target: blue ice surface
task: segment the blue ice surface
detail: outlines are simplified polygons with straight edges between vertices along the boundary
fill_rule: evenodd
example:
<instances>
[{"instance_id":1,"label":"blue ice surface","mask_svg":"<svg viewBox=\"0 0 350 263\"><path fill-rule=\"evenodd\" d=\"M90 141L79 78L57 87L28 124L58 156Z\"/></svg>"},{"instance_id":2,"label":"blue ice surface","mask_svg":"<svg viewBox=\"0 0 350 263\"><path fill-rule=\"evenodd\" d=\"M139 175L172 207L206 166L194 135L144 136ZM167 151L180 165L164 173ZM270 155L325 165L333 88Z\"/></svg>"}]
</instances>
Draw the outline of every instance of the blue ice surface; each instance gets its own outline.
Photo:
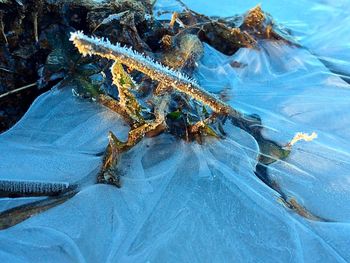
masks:
<instances>
[{"instance_id":1,"label":"blue ice surface","mask_svg":"<svg viewBox=\"0 0 350 263\"><path fill-rule=\"evenodd\" d=\"M77 98L72 95L72 86L61 90L54 89L42 95L36 100L22 119L11 129L0 136L0 185L8 182L27 183L28 187L36 183L58 183L70 185L77 185L89 181L95 181L95 176L101 163L102 156L108 142L107 134L109 130L116 132L121 139L125 139L129 128L116 114L94 103L88 103Z\"/></svg>"},{"instance_id":2,"label":"blue ice surface","mask_svg":"<svg viewBox=\"0 0 350 263\"><path fill-rule=\"evenodd\" d=\"M292 36L305 48L309 49L312 54L331 65L333 69L337 70L337 73L348 76L350 72L350 68L349 64L350 58L349 46L350 36L350 0L300 0L291 2L287 0L273 0L265 1L253 0L241 1L223 0L217 1L195 0L182 0L188 7L198 12L211 16L229 17L238 14L242 14L259 4L263 10L271 15L277 23L292 31ZM165 0L160 0L159 5L163 2L168 2Z\"/></svg>"},{"instance_id":3,"label":"blue ice surface","mask_svg":"<svg viewBox=\"0 0 350 263\"><path fill-rule=\"evenodd\" d=\"M350 119L348 115L350 93L349 84L342 79L349 68L346 57L350 54L347 39L348 1L296 1L266 1L261 8L271 13L278 22L291 29L304 48L298 48L270 42L260 42L260 50L241 49L232 56L226 56L206 45L204 56L195 74L200 84L211 92L218 93L224 90L229 104L249 114L258 114L262 119L265 136L283 144L288 142L296 132L318 132L318 138L312 142L301 142L295 145L291 154L286 160L277 162L269 167L269 173L290 197L294 197L312 213L329 220L325 222L308 220L284 207L279 201L279 195L253 175L259 149L255 140L248 133L229 125L225 126L228 136L224 141L210 140L203 145L186 143L167 135L145 139L123 157L118 168L123 177L123 186L120 190L110 186L87 183L79 193L65 203L0 232L0 257L5 262L350 262L349 155ZM117 117L101 107L75 98L66 90L48 92L38 98L22 121L0 138L1 153L11 148L9 156L2 155L0 165L7 165L3 160L18 161L13 166L0 169L5 178L23 180L20 166L35 159L39 165L34 170L26 169L27 176L50 181L88 181L102 160L90 155L104 149L107 142L106 132L111 128L120 136L126 135L127 129ZM191 8L208 15L229 16L244 12L259 2L253 1L238 2L226 1L185 1ZM23 201L0 200L1 209L5 209ZM233 61L241 62L245 67L233 68L229 65ZM52 162L48 165L43 157L50 154ZM76 172L67 176L67 170Z\"/></svg>"}]
</instances>

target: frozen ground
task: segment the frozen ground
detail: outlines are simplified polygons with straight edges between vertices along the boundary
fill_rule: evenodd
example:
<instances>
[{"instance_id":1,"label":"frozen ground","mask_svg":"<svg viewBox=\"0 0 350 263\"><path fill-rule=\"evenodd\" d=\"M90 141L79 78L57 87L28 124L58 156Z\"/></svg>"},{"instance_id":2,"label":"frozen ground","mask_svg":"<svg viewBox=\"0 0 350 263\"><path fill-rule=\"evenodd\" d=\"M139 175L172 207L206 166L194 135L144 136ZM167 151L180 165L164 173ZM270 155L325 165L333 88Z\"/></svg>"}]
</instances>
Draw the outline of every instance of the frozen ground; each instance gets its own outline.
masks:
<instances>
[{"instance_id":1,"label":"frozen ground","mask_svg":"<svg viewBox=\"0 0 350 263\"><path fill-rule=\"evenodd\" d=\"M188 144L165 135L143 141L123 157L120 171L123 175L123 187L119 189L103 185L93 185L91 181L101 162L100 152L106 147L108 130L114 130L122 139L128 128L112 113L105 109L72 97L70 90L48 92L40 97L21 121L10 131L0 136L0 179L5 180L44 180L58 182L83 183L82 191L65 203L0 232L0 257L5 262L350 262L350 230L350 160L349 156L350 142L350 85L344 80L349 70L349 1L295 1L268 1L262 3L263 9L271 13L277 22L291 29L295 37L304 48L294 48L267 42L261 43L261 51L242 49L229 58L207 46L196 76L201 85L213 93L225 89L232 105L246 112L259 114L263 120L265 136L285 144L297 131L318 132L318 139L313 142L297 144L289 158L269 166L269 172L288 195L295 197L310 211L330 222L310 221L287 209L278 201L279 196L254 175L258 146L250 135L234 127L225 127L230 135L225 141L209 141L204 145ZM185 2L196 11L212 15L229 16L243 12L255 5L256 1L235 2L231 0L209 1L198 0ZM24 200L0 199L0 210L21 204ZM242 68L233 68L229 65L234 60L248 65ZM169 1L161 1L158 6L171 6Z\"/></svg>"}]
</instances>

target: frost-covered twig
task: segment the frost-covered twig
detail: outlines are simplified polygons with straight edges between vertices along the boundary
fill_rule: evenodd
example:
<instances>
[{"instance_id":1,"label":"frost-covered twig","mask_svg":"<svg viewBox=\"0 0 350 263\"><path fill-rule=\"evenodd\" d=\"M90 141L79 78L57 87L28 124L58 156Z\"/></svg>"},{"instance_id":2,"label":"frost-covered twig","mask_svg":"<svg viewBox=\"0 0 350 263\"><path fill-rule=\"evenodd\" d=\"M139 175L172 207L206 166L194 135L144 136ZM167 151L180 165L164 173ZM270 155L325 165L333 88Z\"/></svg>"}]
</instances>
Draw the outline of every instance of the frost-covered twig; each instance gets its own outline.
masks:
<instances>
[{"instance_id":1,"label":"frost-covered twig","mask_svg":"<svg viewBox=\"0 0 350 263\"><path fill-rule=\"evenodd\" d=\"M21 196L48 196L57 195L68 191L76 187L75 185L71 185L66 182L56 182L34 181L21 181L5 180L1 179L0 182L0 191L2 195L15 194Z\"/></svg>"},{"instance_id":2,"label":"frost-covered twig","mask_svg":"<svg viewBox=\"0 0 350 263\"><path fill-rule=\"evenodd\" d=\"M87 36L80 32L71 33L71 37L70 39L83 55L98 55L105 58L118 61L132 69L135 69L147 75L152 79L160 82L165 86L172 87L181 92L188 94L193 98L212 108L212 110L218 113L230 115L233 117L238 118L242 116L242 114L220 100L220 99L201 88L195 81L184 74L163 65L149 57L141 54L135 51L131 48L124 47L117 43L116 45L112 45L109 40L101 39Z\"/></svg>"},{"instance_id":3,"label":"frost-covered twig","mask_svg":"<svg viewBox=\"0 0 350 263\"><path fill-rule=\"evenodd\" d=\"M318 133L314 132L310 135L306 133L298 132L293 138L285 147L289 148L293 146L293 145L299 141L303 140L307 142L311 141L317 138L317 134Z\"/></svg>"}]
</instances>

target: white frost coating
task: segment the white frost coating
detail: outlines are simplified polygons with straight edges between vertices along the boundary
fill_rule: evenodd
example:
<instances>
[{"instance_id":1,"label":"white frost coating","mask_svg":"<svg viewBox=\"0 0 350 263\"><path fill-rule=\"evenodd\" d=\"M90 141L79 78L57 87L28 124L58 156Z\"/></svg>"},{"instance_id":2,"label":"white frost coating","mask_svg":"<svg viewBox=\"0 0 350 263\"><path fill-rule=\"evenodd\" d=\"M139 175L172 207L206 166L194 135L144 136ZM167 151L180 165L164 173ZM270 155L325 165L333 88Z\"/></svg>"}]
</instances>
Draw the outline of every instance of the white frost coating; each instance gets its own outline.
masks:
<instances>
[{"instance_id":1,"label":"white frost coating","mask_svg":"<svg viewBox=\"0 0 350 263\"><path fill-rule=\"evenodd\" d=\"M128 128L116 114L94 103L80 100L72 96L70 87L63 90L53 90L40 96L21 120L11 129L0 136L0 189L24 192L46 192L62 190L66 189L69 185L79 183L82 179L87 177L94 181L100 164L103 152L108 142L108 131L112 130L122 139L126 138Z\"/></svg>"},{"instance_id":2,"label":"white frost coating","mask_svg":"<svg viewBox=\"0 0 350 263\"><path fill-rule=\"evenodd\" d=\"M134 50L130 47L125 47L120 44L121 43L111 44L108 38L89 37L84 35L82 31L75 32L71 32L70 40L73 41L79 39L91 42L97 45L102 45L111 49L117 53L122 55L133 59L151 67L155 70L159 72L163 72L168 75L181 80L195 86L198 86L198 83L193 79L189 77L185 74L181 72L164 65L150 57L140 53ZM92 53L82 54L85 55L92 55Z\"/></svg>"}]
</instances>

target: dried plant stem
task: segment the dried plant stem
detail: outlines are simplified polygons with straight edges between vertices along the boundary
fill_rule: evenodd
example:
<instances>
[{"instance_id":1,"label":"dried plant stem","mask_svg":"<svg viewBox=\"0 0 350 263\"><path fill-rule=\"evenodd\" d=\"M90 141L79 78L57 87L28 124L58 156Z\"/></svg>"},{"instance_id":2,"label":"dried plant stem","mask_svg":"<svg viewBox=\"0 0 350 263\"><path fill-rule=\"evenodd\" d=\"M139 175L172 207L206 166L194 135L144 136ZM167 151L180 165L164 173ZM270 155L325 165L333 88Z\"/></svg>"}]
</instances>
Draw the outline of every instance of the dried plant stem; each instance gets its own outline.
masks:
<instances>
[{"instance_id":1,"label":"dried plant stem","mask_svg":"<svg viewBox=\"0 0 350 263\"><path fill-rule=\"evenodd\" d=\"M65 202L74 196L77 192L73 190L63 195L60 195L56 197L47 198L42 200L36 201L5 210L0 213L0 231L11 227L33 216L41 213L51 208L59 205Z\"/></svg>"},{"instance_id":2,"label":"dried plant stem","mask_svg":"<svg viewBox=\"0 0 350 263\"><path fill-rule=\"evenodd\" d=\"M108 108L122 116L123 119L132 127L136 124L135 120L129 115L125 108L120 105L120 103L111 97L107 95L101 94L97 99L98 102Z\"/></svg>"},{"instance_id":3,"label":"dried plant stem","mask_svg":"<svg viewBox=\"0 0 350 263\"><path fill-rule=\"evenodd\" d=\"M172 28L173 28L178 17L178 13L176 12L175 11L172 15L171 20L169 23L169 27Z\"/></svg>"},{"instance_id":4,"label":"dried plant stem","mask_svg":"<svg viewBox=\"0 0 350 263\"><path fill-rule=\"evenodd\" d=\"M107 40L88 37L81 32L71 33L71 40L78 49L83 55L90 55L94 54L112 60L118 61L132 69L135 69L145 74L154 80L157 80L165 86L168 86L186 94L208 106L214 111L221 114L230 115L235 118L240 118L242 114L220 100L220 99L201 88L196 82L180 72L168 68L150 58L138 53L130 48L121 47L120 44L113 45Z\"/></svg>"},{"instance_id":5,"label":"dried plant stem","mask_svg":"<svg viewBox=\"0 0 350 263\"><path fill-rule=\"evenodd\" d=\"M279 201L286 207L294 211L294 212L307 219L315 221L327 222L331 222L331 221L313 214L304 207L298 203L298 201L294 198L287 199L283 198L279 198Z\"/></svg>"},{"instance_id":6,"label":"dried plant stem","mask_svg":"<svg viewBox=\"0 0 350 263\"><path fill-rule=\"evenodd\" d=\"M141 114L142 109L134 95L129 90L136 87L131 77L124 71L122 64L117 61L115 61L111 67L111 71L113 80L113 84L117 87L119 96L119 103L120 105L134 121L140 124L144 123L144 120Z\"/></svg>"},{"instance_id":7,"label":"dried plant stem","mask_svg":"<svg viewBox=\"0 0 350 263\"><path fill-rule=\"evenodd\" d=\"M129 133L128 139L126 143L127 150L131 148L139 142L146 134L147 133L152 131L158 128L159 125L162 125L163 122L158 120L152 122L148 122L135 129L131 130Z\"/></svg>"},{"instance_id":8,"label":"dried plant stem","mask_svg":"<svg viewBox=\"0 0 350 263\"><path fill-rule=\"evenodd\" d=\"M8 41L4 30L5 30L4 26L3 17L3 13L4 15L3 11L0 11L0 31L4 40L7 45L8 43Z\"/></svg>"},{"instance_id":9,"label":"dried plant stem","mask_svg":"<svg viewBox=\"0 0 350 263\"><path fill-rule=\"evenodd\" d=\"M124 106L125 107L127 103L127 97L124 91L124 89L128 88L130 87L123 87L120 80L121 80L121 77L120 70L118 70L118 67L122 66L116 61L115 61L112 66L111 69L113 84L118 87L119 101L120 105Z\"/></svg>"},{"instance_id":10,"label":"dried plant stem","mask_svg":"<svg viewBox=\"0 0 350 263\"><path fill-rule=\"evenodd\" d=\"M169 94L165 94L161 96L159 96L159 98L160 102L156 105L155 112L155 116L157 121L160 122L165 122L165 117L168 112L170 100L171 99L171 95Z\"/></svg>"},{"instance_id":11,"label":"dried plant stem","mask_svg":"<svg viewBox=\"0 0 350 263\"><path fill-rule=\"evenodd\" d=\"M218 116L216 115L218 114L212 114L212 115L207 118L206 118L203 120L199 121L193 125L192 124L189 128L190 133L198 133L200 129L205 127L210 124L214 122Z\"/></svg>"},{"instance_id":12,"label":"dried plant stem","mask_svg":"<svg viewBox=\"0 0 350 263\"><path fill-rule=\"evenodd\" d=\"M14 90L9 91L0 95L0 99L1 99L7 96L18 92L29 88L37 85L36 81L35 83L29 84L22 87L18 88Z\"/></svg>"},{"instance_id":13,"label":"dried plant stem","mask_svg":"<svg viewBox=\"0 0 350 263\"><path fill-rule=\"evenodd\" d=\"M121 154L127 151L137 144L145 135L147 133L157 129L161 124L162 126L162 121L157 121L157 120L153 122L145 123L138 127L133 129L129 132L127 141L123 142L119 141L115 135L111 132L109 132L109 143L106 150L102 166L96 181L100 183L105 183L121 187L119 176L116 171L115 168L117 165Z\"/></svg>"},{"instance_id":14,"label":"dried plant stem","mask_svg":"<svg viewBox=\"0 0 350 263\"><path fill-rule=\"evenodd\" d=\"M34 34L35 42L38 42L39 41L38 32L38 12L35 12L34 15L33 20Z\"/></svg>"},{"instance_id":15,"label":"dried plant stem","mask_svg":"<svg viewBox=\"0 0 350 263\"><path fill-rule=\"evenodd\" d=\"M8 73L14 73L14 72L8 69L1 67L0 66L0 70L1 70Z\"/></svg>"}]
</instances>

